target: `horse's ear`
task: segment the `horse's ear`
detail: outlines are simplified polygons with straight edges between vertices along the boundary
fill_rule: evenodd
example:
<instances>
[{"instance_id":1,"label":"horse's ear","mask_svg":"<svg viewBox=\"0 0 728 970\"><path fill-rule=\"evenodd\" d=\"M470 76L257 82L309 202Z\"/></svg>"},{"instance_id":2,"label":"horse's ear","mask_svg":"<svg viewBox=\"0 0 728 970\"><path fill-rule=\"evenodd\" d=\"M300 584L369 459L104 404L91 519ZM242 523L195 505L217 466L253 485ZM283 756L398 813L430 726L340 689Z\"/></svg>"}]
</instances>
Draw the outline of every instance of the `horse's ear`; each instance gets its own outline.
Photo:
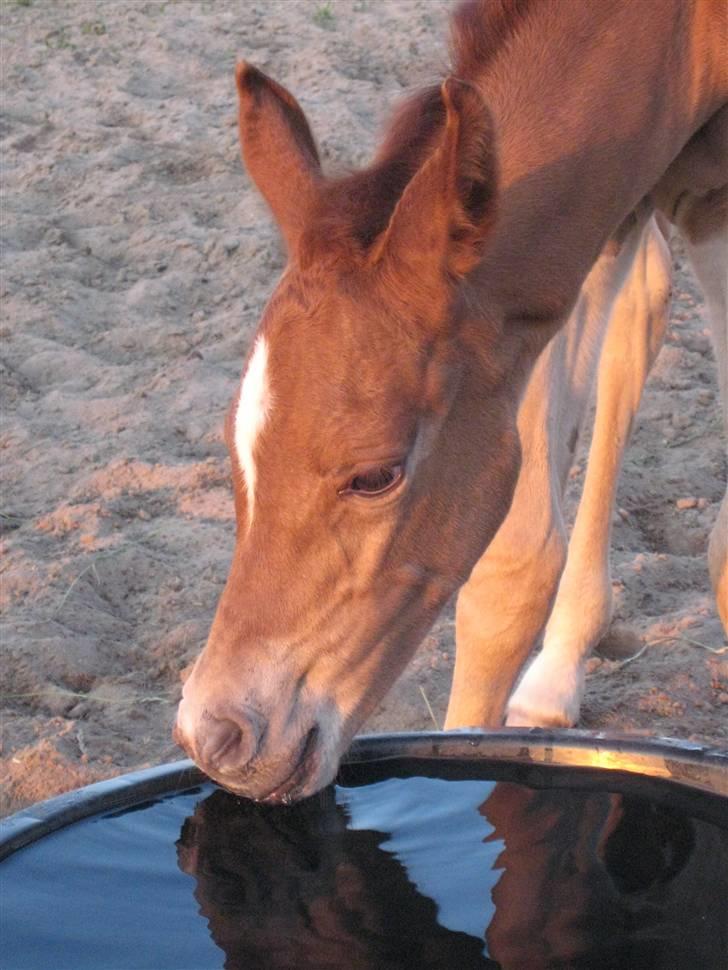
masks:
<instances>
[{"instance_id":1,"label":"horse's ear","mask_svg":"<svg viewBox=\"0 0 728 970\"><path fill-rule=\"evenodd\" d=\"M384 261L395 269L399 266L409 274L431 274L433 270L461 278L478 263L495 220L497 196L497 160L494 129L490 113L479 93L473 86L450 77L443 82L440 93L445 109L444 125L432 151L406 186L392 214L388 226L372 249L372 257L376 262Z\"/></svg>"},{"instance_id":2,"label":"horse's ear","mask_svg":"<svg viewBox=\"0 0 728 970\"><path fill-rule=\"evenodd\" d=\"M243 160L252 179L270 207L289 248L295 251L307 212L314 200L321 174L318 152L305 115L294 97L284 88L250 64L241 61L236 68L236 79L239 98L239 127Z\"/></svg>"}]
</instances>

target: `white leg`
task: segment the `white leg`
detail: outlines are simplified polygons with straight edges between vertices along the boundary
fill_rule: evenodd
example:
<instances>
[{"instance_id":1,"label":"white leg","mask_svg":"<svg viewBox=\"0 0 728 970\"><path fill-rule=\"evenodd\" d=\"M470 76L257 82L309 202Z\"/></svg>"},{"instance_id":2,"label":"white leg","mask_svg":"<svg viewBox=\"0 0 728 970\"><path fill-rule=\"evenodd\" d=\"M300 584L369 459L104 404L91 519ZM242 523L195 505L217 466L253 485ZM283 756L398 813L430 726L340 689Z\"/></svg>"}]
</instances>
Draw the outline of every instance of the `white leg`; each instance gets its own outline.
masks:
<instances>
[{"instance_id":1,"label":"white leg","mask_svg":"<svg viewBox=\"0 0 728 970\"><path fill-rule=\"evenodd\" d=\"M521 668L543 630L552 605L566 557L566 541L561 512L561 496L591 388L611 308L631 265L641 238L641 226L636 226L621 245L609 244L593 268L567 325L550 343L536 364L519 412L518 424L523 454L522 470L509 514L458 596L456 622L457 654L445 728L501 725L506 702Z\"/></svg>"},{"instance_id":2,"label":"white leg","mask_svg":"<svg viewBox=\"0 0 728 970\"><path fill-rule=\"evenodd\" d=\"M584 665L592 649L606 633L611 619L612 595L609 556L611 521L620 466L646 378L662 343L668 316L671 266L669 250L655 220L651 219L644 231L630 271L615 300L599 364L595 423L583 492L569 545L567 560L553 608L545 630L543 648L527 670L508 705L508 725L573 725L577 720L584 687Z\"/></svg>"}]
</instances>

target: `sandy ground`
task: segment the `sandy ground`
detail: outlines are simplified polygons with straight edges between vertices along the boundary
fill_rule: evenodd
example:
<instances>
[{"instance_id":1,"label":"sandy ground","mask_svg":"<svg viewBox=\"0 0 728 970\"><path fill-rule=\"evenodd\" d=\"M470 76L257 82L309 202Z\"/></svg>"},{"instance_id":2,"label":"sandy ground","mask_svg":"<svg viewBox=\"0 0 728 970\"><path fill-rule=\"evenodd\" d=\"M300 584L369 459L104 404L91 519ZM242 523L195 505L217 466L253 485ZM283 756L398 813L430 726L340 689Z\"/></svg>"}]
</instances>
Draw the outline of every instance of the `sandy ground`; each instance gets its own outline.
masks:
<instances>
[{"instance_id":1,"label":"sandy ground","mask_svg":"<svg viewBox=\"0 0 728 970\"><path fill-rule=\"evenodd\" d=\"M202 646L224 580L233 544L234 520L221 427L251 334L284 261L275 230L239 163L232 67L243 54L294 89L313 122L326 164L333 168L365 161L390 104L406 89L434 76L444 60L443 0L260 0L253 2L2 0L2 391L2 750L3 811L112 773L181 756L169 737L182 671ZM708 653L724 643L708 584L705 550L726 474L706 316L698 289L677 253L676 297L668 340L654 369L626 463L615 517L614 574L618 619L650 646L629 666L593 659L582 721L584 727L618 729L728 743L728 656ZM368 727L374 729L428 728L444 715L453 657L453 610L446 612ZM573 470L569 498L571 511L585 467L583 456Z\"/></svg>"}]
</instances>

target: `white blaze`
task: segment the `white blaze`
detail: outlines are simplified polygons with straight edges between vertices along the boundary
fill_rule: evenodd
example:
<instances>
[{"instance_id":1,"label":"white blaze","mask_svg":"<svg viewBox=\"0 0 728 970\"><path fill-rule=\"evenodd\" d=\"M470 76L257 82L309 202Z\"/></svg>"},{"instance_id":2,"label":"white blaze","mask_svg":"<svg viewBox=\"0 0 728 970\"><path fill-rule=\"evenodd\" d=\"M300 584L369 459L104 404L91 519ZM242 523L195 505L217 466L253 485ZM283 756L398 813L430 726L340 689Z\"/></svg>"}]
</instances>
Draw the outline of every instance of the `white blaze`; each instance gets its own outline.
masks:
<instances>
[{"instance_id":1,"label":"white blaze","mask_svg":"<svg viewBox=\"0 0 728 970\"><path fill-rule=\"evenodd\" d=\"M268 383L267 366L268 350L265 338L261 336L257 340L246 372L243 379L236 412L234 438L237 457L244 476L247 494L248 526L252 523L253 518L256 477L256 469L254 457L256 441L266 421L271 405L271 396Z\"/></svg>"}]
</instances>

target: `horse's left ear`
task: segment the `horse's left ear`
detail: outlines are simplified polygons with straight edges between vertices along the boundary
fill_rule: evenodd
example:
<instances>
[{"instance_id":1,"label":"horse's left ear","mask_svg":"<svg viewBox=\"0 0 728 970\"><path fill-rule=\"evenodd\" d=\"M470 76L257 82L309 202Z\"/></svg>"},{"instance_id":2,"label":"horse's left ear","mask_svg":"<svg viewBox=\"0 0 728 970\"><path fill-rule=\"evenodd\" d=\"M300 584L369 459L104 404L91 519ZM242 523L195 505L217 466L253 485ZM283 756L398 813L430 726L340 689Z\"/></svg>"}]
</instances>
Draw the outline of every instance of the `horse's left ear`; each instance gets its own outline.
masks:
<instances>
[{"instance_id":1,"label":"horse's left ear","mask_svg":"<svg viewBox=\"0 0 728 970\"><path fill-rule=\"evenodd\" d=\"M431 152L406 186L392 214L388 226L371 251L374 260L402 266L409 273L425 273L434 269L461 278L479 262L495 219L497 195L497 159L494 128L489 110L478 92L472 85L450 77L443 82L440 93L446 115L442 131Z\"/></svg>"},{"instance_id":2,"label":"horse's left ear","mask_svg":"<svg viewBox=\"0 0 728 970\"><path fill-rule=\"evenodd\" d=\"M236 68L236 79L239 98L239 123L242 155L249 174L271 209L290 250L295 250L308 212L315 199L322 176L317 148L305 115L294 97L282 86L248 63L240 61Z\"/></svg>"}]
</instances>

